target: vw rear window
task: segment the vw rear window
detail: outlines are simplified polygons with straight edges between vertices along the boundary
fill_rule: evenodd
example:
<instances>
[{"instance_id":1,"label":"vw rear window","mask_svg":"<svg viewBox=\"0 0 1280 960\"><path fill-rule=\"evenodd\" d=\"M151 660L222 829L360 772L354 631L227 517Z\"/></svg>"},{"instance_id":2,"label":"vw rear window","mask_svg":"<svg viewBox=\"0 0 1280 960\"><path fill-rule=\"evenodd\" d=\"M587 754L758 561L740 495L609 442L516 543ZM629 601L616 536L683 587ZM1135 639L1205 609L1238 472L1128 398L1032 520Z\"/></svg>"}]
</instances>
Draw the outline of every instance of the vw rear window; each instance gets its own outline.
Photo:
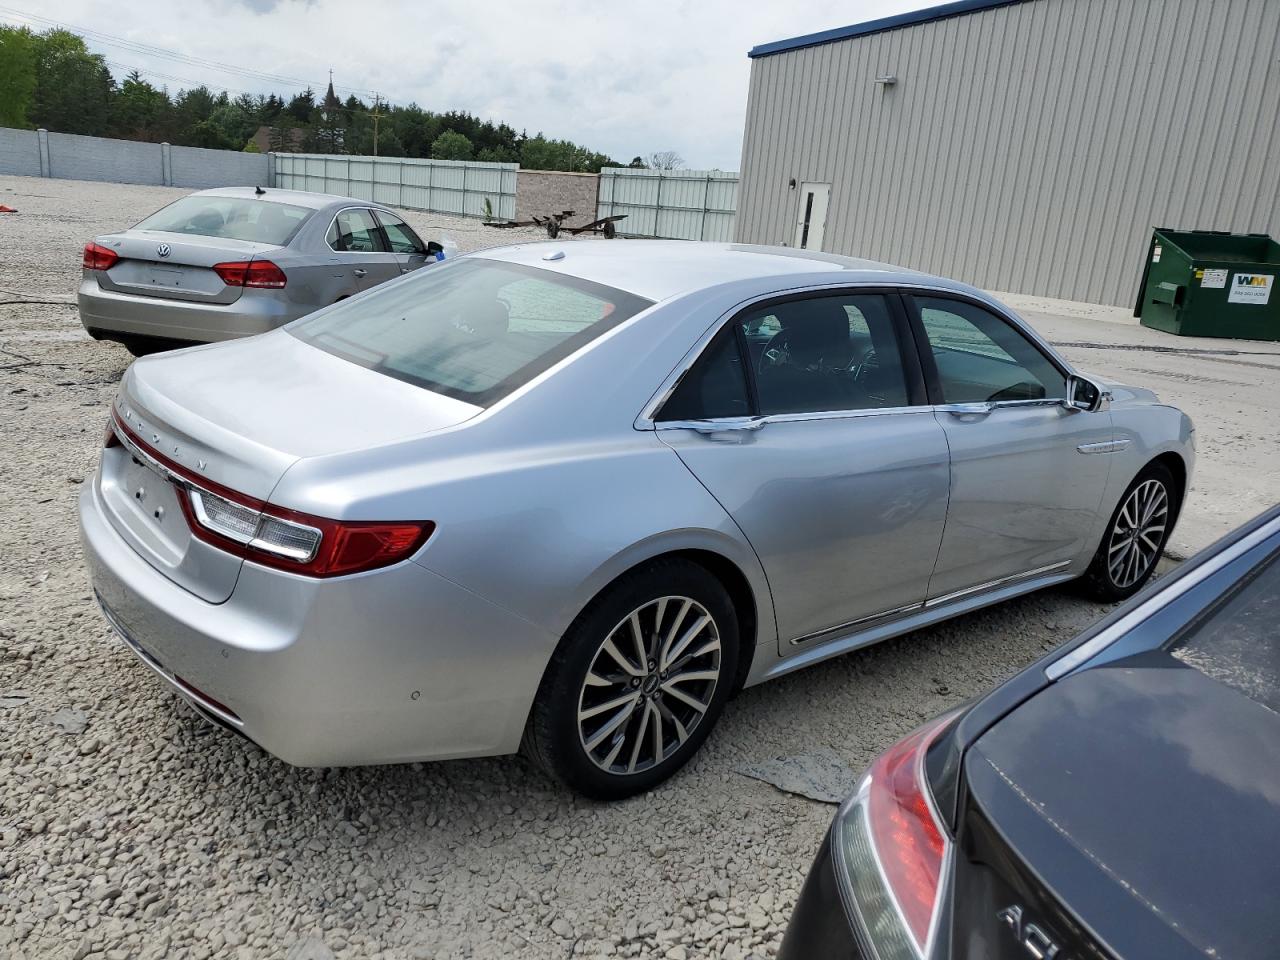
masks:
<instances>
[{"instance_id":1,"label":"vw rear window","mask_svg":"<svg viewBox=\"0 0 1280 960\"><path fill-rule=\"evenodd\" d=\"M477 258L465 258L426 267L405 278L298 320L284 329L313 346L379 373L479 406L489 406L609 330L652 304L648 300L616 289L550 271Z\"/></svg>"},{"instance_id":2,"label":"vw rear window","mask_svg":"<svg viewBox=\"0 0 1280 960\"><path fill-rule=\"evenodd\" d=\"M314 211L310 208L267 200L194 194L178 200L135 225L135 230L156 231L239 240L281 246L287 244Z\"/></svg>"},{"instance_id":3,"label":"vw rear window","mask_svg":"<svg viewBox=\"0 0 1280 960\"><path fill-rule=\"evenodd\" d=\"M1274 554L1212 608L1189 626L1177 640L1171 652L1180 661L1235 689L1276 712L1280 712L1280 555Z\"/></svg>"}]
</instances>

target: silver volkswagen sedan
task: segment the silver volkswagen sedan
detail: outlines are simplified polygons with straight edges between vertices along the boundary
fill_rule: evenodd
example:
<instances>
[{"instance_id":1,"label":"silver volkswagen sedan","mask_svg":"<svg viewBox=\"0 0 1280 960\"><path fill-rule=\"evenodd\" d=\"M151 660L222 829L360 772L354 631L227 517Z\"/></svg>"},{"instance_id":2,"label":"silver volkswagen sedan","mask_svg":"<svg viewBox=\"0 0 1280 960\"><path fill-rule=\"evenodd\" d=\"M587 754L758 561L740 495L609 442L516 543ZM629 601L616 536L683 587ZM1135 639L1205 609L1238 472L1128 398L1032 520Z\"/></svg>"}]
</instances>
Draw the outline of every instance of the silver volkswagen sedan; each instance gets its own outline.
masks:
<instances>
[{"instance_id":1,"label":"silver volkswagen sedan","mask_svg":"<svg viewBox=\"0 0 1280 960\"><path fill-rule=\"evenodd\" d=\"M80 500L82 535L94 587L107 619L140 658L203 714L295 765L351 765L526 752L578 792L619 798L659 784L698 750L735 690L1025 592L1072 580L1109 602L1134 593L1150 575L1177 517L1194 461L1189 418L1145 390L1085 378L1004 306L967 285L871 262L785 249L656 241L519 245L454 259L334 305L261 337L147 357L129 367L111 413L99 470Z\"/></svg>"},{"instance_id":2,"label":"silver volkswagen sedan","mask_svg":"<svg viewBox=\"0 0 1280 960\"><path fill-rule=\"evenodd\" d=\"M379 204L326 194L244 187L201 191L181 198L121 233L98 237L84 247L78 302L82 324L94 338L118 341L136 355L191 342L211 342L265 332L311 312L444 257L441 243L424 243L397 213Z\"/></svg>"}]
</instances>

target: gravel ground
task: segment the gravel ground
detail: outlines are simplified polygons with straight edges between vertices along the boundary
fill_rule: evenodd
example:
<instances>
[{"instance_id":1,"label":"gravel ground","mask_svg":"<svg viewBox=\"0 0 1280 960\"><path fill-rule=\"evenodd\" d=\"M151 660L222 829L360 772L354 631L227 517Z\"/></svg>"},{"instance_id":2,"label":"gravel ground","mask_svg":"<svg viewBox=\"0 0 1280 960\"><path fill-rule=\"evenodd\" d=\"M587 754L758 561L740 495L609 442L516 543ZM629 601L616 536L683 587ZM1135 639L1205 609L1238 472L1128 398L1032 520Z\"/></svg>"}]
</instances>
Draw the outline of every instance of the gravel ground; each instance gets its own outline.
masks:
<instances>
[{"instance_id":1,"label":"gravel ground","mask_svg":"<svg viewBox=\"0 0 1280 960\"><path fill-rule=\"evenodd\" d=\"M1066 591L1047 591L847 656L738 696L695 761L656 793L609 806L578 800L548 782L518 758L360 769L301 770L289 767L197 719L112 637L91 600L77 542L74 501L95 463L108 403L130 359L121 348L87 339L71 306L83 241L126 225L183 191L0 176L0 201L21 211L0 217L0 302L0 327L0 434L4 439L0 548L9 559L0 574L0 956L133 958L524 957L766 958L774 954L810 860L834 810L736 773L744 763L829 750L855 770L920 721L987 689L1106 612ZM485 230L473 221L407 212L425 237L447 230L464 250L521 236Z\"/></svg>"}]
</instances>

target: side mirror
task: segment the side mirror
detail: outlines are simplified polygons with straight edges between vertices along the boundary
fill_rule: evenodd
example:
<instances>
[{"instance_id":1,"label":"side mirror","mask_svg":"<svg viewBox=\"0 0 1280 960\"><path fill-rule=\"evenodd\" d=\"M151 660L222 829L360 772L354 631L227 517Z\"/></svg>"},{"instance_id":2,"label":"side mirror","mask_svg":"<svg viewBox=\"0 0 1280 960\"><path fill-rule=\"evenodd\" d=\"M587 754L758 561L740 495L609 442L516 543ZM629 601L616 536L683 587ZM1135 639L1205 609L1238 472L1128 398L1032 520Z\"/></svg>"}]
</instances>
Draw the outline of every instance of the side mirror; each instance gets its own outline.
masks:
<instances>
[{"instance_id":1,"label":"side mirror","mask_svg":"<svg viewBox=\"0 0 1280 960\"><path fill-rule=\"evenodd\" d=\"M1075 375L1067 377L1066 386L1066 395L1063 401L1063 406L1070 410L1077 410L1089 412L1097 411L1101 407L1104 396L1103 390L1096 384L1086 378Z\"/></svg>"}]
</instances>

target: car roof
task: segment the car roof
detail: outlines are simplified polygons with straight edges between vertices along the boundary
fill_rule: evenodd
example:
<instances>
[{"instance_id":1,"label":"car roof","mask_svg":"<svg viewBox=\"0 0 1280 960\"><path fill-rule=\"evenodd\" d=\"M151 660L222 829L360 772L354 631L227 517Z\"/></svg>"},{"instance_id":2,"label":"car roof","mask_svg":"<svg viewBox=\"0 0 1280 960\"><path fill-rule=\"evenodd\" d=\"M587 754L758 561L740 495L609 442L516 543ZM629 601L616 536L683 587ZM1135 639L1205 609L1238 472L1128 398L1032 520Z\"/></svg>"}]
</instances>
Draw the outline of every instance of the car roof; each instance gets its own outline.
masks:
<instances>
[{"instance_id":1,"label":"car roof","mask_svg":"<svg viewBox=\"0 0 1280 960\"><path fill-rule=\"evenodd\" d=\"M260 188L265 191L260 195L256 192L260 187L228 187L199 191L199 195L235 197L289 204L320 210L333 206L355 204L368 207L383 208L382 204L349 197L321 193L270 188Z\"/></svg>"},{"instance_id":2,"label":"car roof","mask_svg":"<svg viewBox=\"0 0 1280 960\"><path fill-rule=\"evenodd\" d=\"M469 256L500 260L564 273L659 301L681 293L740 280L786 279L803 275L809 283L816 275L827 274L832 282L869 283L927 283L968 290L966 285L881 262L793 248L759 245L648 239L644 240L588 240L536 242L481 250Z\"/></svg>"}]
</instances>

